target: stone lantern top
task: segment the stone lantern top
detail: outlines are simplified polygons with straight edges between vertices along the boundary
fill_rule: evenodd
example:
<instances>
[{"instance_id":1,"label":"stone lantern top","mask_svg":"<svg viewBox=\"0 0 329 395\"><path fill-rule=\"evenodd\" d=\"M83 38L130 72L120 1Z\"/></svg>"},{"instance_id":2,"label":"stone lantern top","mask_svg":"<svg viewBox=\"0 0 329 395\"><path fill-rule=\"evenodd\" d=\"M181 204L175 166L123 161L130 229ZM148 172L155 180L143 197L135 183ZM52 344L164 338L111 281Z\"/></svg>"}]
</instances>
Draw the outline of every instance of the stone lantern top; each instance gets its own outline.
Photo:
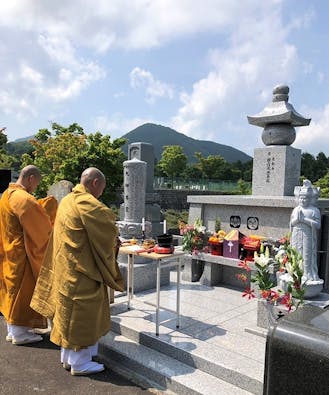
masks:
<instances>
[{"instance_id":1,"label":"stone lantern top","mask_svg":"<svg viewBox=\"0 0 329 395\"><path fill-rule=\"evenodd\" d=\"M259 113L253 116L248 116L248 122L253 125L265 128L267 125L274 124L289 124L293 127L302 126L306 126L310 124L311 119L305 118L295 110L293 106L288 102L289 86L281 84L276 86L273 90L273 97L272 102L268 105Z\"/></svg>"}]
</instances>

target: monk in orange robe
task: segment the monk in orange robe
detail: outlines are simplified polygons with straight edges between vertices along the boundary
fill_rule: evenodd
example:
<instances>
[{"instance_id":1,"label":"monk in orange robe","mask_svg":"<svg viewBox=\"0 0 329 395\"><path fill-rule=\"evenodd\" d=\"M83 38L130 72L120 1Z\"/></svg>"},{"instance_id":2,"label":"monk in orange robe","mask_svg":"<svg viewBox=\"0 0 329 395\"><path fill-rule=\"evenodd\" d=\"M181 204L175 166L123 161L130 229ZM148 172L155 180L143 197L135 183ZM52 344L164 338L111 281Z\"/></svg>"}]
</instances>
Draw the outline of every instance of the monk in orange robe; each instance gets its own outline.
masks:
<instances>
[{"instance_id":1,"label":"monk in orange robe","mask_svg":"<svg viewBox=\"0 0 329 395\"><path fill-rule=\"evenodd\" d=\"M116 260L117 242L118 231L115 222L115 216L112 210L98 200L105 187L105 178L102 172L95 168L88 168L82 173L80 183L74 187L72 192L62 199L57 210L53 233L48 246L31 303L31 307L46 317L52 320L51 341L61 347L61 360L63 367L71 371L71 375L82 375L100 372L104 369L103 364L92 361L92 357L97 354L98 339L110 330L110 308L107 287L123 292L124 283Z\"/></svg>"},{"instance_id":2,"label":"monk in orange robe","mask_svg":"<svg viewBox=\"0 0 329 395\"><path fill-rule=\"evenodd\" d=\"M37 187L41 179L40 171L37 167L30 165L22 169L22 170L16 183L10 183L8 188L2 195L0 202L0 310L7 323L8 333L5 340L17 345L41 341L42 337L32 332L32 328L47 328L47 320L30 308L30 303L51 231L51 223L48 215L35 198L31 195Z\"/></svg>"},{"instance_id":3,"label":"monk in orange robe","mask_svg":"<svg viewBox=\"0 0 329 395\"><path fill-rule=\"evenodd\" d=\"M50 195L51 196L46 196L48 197L38 199L39 204L43 207L49 217L52 227L54 224L56 215L58 207L58 203L55 197Z\"/></svg>"}]
</instances>

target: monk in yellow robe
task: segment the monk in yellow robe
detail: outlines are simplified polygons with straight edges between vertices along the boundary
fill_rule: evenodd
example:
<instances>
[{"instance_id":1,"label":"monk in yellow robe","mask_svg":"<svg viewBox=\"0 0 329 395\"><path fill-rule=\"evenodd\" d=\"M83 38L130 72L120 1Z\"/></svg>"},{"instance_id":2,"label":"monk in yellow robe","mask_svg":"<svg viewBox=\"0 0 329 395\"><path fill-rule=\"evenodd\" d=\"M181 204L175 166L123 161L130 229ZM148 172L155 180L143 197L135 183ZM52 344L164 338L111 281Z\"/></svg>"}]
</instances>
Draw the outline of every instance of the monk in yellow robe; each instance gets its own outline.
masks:
<instances>
[{"instance_id":1,"label":"monk in yellow robe","mask_svg":"<svg viewBox=\"0 0 329 395\"><path fill-rule=\"evenodd\" d=\"M35 198L31 195L39 184L41 177L39 169L31 165L23 168L16 183L10 183L8 188L2 195L0 202L0 310L7 323L8 332L6 340L16 345L30 343L43 340L41 336L32 333L32 328L47 328L46 319L30 308L30 303L43 258L51 231L51 225L48 215Z\"/></svg>"},{"instance_id":2,"label":"monk in yellow robe","mask_svg":"<svg viewBox=\"0 0 329 395\"><path fill-rule=\"evenodd\" d=\"M116 262L117 228L115 222L115 216L109 208L98 200L105 187L105 178L102 172L95 168L88 168L82 173L80 183L73 188L72 192L62 199L57 210L53 234L49 244L31 303L32 308L53 321L53 325L50 336L50 340L61 348L61 361L65 369L70 369L72 375L81 375L95 373L105 370L103 364L92 361L92 357L97 354L98 339L110 330L110 308L107 287L123 292L124 282Z\"/></svg>"}]
</instances>

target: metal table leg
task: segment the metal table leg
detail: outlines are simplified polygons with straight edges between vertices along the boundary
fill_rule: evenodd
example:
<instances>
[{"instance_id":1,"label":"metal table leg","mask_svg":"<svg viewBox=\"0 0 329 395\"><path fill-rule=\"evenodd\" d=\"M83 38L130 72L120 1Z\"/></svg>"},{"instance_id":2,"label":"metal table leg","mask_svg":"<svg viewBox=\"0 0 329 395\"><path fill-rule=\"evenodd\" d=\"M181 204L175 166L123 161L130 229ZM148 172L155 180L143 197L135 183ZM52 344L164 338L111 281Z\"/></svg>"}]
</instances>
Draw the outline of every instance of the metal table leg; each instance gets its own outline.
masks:
<instances>
[{"instance_id":1,"label":"metal table leg","mask_svg":"<svg viewBox=\"0 0 329 395\"><path fill-rule=\"evenodd\" d=\"M157 271L156 290L156 336L160 335L159 334L159 322L160 304L160 282L161 264L160 259L157 264Z\"/></svg>"},{"instance_id":2,"label":"metal table leg","mask_svg":"<svg viewBox=\"0 0 329 395\"><path fill-rule=\"evenodd\" d=\"M129 311L131 307L131 300L133 296L133 259L134 259L132 254L128 254L128 260L127 279L127 294L128 298L127 307Z\"/></svg>"},{"instance_id":3,"label":"metal table leg","mask_svg":"<svg viewBox=\"0 0 329 395\"><path fill-rule=\"evenodd\" d=\"M180 283L181 271L180 258L178 258L177 267L176 266L177 278L177 282L176 301L176 328L179 328L180 324Z\"/></svg>"}]
</instances>

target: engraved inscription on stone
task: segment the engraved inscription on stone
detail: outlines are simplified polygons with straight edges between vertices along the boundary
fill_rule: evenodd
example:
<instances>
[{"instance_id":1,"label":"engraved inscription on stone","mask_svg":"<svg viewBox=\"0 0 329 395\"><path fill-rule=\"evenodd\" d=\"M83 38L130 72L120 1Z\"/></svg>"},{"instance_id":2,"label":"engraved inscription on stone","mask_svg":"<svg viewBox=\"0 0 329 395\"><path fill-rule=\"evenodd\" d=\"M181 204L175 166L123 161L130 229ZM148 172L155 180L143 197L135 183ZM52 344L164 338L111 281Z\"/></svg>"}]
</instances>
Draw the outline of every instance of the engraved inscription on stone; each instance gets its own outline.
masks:
<instances>
[{"instance_id":1,"label":"engraved inscription on stone","mask_svg":"<svg viewBox=\"0 0 329 395\"><path fill-rule=\"evenodd\" d=\"M239 228L241 225L241 220L240 216L231 216L230 219L230 227L235 228Z\"/></svg>"},{"instance_id":2,"label":"engraved inscription on stone","mask_svg":"<svg viewBox=\"0 0 329 395\"><path fill-rule=\"evenodd\" d=\"M257 230L259 226L259 219L256 217L248 217L247 222L247 228L250 230Z\"/></svg>"},{"instance_id":3,"label":"engraved inscription on stone","mask_svg":"<svg viewBox=\"0 0 329 395\"><path fill-rule=\"evenodd\" d=\"M270 151L268 152L268 156L266 160L266 183L270 183L271 181L271 175L275 170L275 157L273 156L272 155Z\"/></svg>"}]
</instances>

